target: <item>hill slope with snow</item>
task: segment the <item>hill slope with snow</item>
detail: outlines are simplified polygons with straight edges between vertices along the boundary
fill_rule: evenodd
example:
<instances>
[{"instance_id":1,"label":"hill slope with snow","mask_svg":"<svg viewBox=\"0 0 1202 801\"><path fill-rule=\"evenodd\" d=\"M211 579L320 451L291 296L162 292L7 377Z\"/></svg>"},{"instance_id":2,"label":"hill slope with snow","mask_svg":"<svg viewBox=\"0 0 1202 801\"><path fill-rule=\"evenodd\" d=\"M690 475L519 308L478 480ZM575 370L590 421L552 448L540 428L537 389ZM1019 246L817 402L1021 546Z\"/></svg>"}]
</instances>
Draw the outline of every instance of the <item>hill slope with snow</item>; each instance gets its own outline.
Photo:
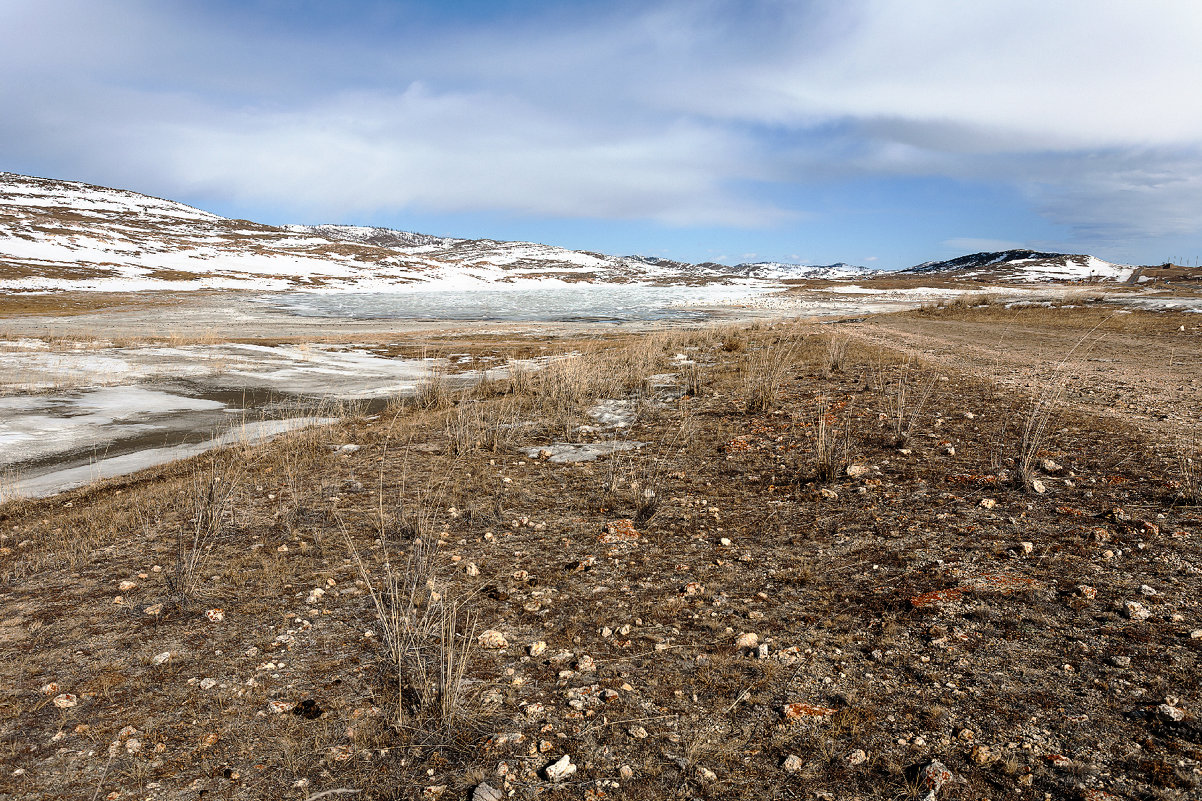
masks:
<instances>
[{"instance_id":1,"label":"hill slope with snow","mask_svg":"<svg viewBox=\"0 0 1202 801\"><path fill-rule=\"evenodd\" d=\"M1027 250L1011 250L996 252L981 252L943 261L923 263L897 274L904 275L940 274L953 277L988 281L1011 282L1082 281L1126 281L1136 269L1132 266L1115 264L1084 254L1065 254Z\"/></svg>"},{"instance_id":2,"label":"hill slope with snow","mask_svg":"<svg viewBox=\"0 0 1202 801\"><path fill-rule=\"evenodd\" d=\"M864 276L864 271L844 265L814 268L797 265L758 264L729 267L717 264L694 265L656 258L617 257L532 243L452 238L378 228L340 225L274 226L224 218L183 204L131 192L79 183L0 173L0 291L194 289L327 289L474 288L556 283L739 283L790 278Z\"/></svg>"}]
</instances>

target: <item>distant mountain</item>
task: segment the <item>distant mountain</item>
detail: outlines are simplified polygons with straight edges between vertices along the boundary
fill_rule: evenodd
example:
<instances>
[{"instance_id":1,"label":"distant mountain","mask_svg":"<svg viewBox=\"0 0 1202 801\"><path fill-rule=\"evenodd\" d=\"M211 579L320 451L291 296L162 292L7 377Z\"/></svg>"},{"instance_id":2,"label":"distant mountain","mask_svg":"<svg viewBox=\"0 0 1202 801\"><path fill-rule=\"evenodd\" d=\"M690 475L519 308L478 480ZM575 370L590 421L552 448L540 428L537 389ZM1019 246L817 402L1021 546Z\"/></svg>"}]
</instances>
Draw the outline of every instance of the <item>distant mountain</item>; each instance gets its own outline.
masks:
<instances>
[{"instance_id":1,"label":"distant mountain","mask_svg":"<svg viewBox=\"0 0 1202 801\"><path fill-rule=\"evenodd\" d=\"M1115 264L1085 254L1067 254L1018 249L1005 251L976 253L944 261L927 262L897 273L903 275L941 274L947 277L973 279L985 281L1032 282L1061 281L1126 281L1136 269L1132 266Z\"/></svg>"}]
</instances>

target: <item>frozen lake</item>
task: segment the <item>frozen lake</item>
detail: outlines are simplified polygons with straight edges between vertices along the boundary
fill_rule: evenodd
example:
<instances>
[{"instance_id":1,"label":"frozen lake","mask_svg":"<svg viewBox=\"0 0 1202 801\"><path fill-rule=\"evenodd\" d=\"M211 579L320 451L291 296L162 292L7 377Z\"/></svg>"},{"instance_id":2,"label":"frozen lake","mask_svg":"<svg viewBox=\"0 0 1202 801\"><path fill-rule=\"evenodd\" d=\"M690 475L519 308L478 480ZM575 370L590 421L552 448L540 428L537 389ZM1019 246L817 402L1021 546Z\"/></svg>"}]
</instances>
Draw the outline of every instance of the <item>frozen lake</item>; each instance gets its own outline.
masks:
<instances>
[{"instance_id":1,"label":"frozen lake","mask_svg":"<svg viewBox=\"0 0 1202 801\"><path fill-rule=\"evenodd\" d=\"M775 292L777 287L730 285L699 286L587 285L573 286L493 288L485 290L439 290L402 288L386 292L295 293L264 296L263 301L279 309L302 316L340 318L530 322L620 323L665 320L700 320L707 316L706 307L738 305Z\"/></svg>"}]
</instances>

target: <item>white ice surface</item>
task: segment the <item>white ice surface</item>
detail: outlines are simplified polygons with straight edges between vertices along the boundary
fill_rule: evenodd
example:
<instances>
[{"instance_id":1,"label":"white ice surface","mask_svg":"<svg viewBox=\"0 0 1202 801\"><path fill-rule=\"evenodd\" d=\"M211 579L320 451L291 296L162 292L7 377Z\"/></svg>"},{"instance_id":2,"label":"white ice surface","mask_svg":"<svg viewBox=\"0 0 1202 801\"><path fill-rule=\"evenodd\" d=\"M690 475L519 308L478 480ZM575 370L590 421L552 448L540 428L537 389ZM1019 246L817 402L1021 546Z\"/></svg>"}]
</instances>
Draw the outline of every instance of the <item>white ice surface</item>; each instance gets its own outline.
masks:
<instances>
[{"instance_id":1,"label":"white ice surface","mask_svg":"<svg viewBox=\"0 0 1202 801\"><path fill-rule=\"evenodd\" d=\"M144 469L196 455L217 447L234 444L250 444L266 440L285 432L308 426L332 423L334 418L303 417L243 424L203 443L147 449L120 456L100 459L88 465L52 471L19 479L0 488L0 502L9 497L44 497L106 478L129 474Z\"/></svg>"}]
</instances>

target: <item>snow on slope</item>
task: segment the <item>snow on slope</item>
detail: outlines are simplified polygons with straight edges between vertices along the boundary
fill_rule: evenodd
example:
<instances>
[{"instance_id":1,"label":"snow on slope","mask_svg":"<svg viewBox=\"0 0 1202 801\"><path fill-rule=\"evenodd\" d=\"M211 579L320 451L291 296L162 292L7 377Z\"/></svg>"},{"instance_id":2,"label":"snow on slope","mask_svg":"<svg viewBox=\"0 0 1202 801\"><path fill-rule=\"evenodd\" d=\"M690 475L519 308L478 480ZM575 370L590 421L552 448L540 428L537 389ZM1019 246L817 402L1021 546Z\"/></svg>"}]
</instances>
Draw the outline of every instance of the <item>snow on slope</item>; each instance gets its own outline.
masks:
<instances>
[{"instance_id":1,"label":"snow on slope","mask_svg":"<svg viewBox=\"0 0 1202 801\"><path fill-rule=\"evenodd\" d=\"M1126 281L1135 270L1132 266L1115 264L1084 254L1065 254L1024 250L976 253L945 261L923 263L898 274L954 274L955 277L996 281L1033 282L1060 281Z\"/></svg>"},{"instance_id":2,"label":"snow on slope","mask_svg":"<svg viewBox=\"0 0 1202 801\"><path fill-rule=\"evenodd\" d=\"M0 172L0 291L200 289L407 291L429 289L474 289L622 283L746 284L806 277L865 277L862 270L841 265L816 268L771 263L745 265L689 264L656 258L620 257L531 243L442 237L375 227L333 225L276 227L222 217L178 203L123 190Z\"/></svg>"}]
</instances>

